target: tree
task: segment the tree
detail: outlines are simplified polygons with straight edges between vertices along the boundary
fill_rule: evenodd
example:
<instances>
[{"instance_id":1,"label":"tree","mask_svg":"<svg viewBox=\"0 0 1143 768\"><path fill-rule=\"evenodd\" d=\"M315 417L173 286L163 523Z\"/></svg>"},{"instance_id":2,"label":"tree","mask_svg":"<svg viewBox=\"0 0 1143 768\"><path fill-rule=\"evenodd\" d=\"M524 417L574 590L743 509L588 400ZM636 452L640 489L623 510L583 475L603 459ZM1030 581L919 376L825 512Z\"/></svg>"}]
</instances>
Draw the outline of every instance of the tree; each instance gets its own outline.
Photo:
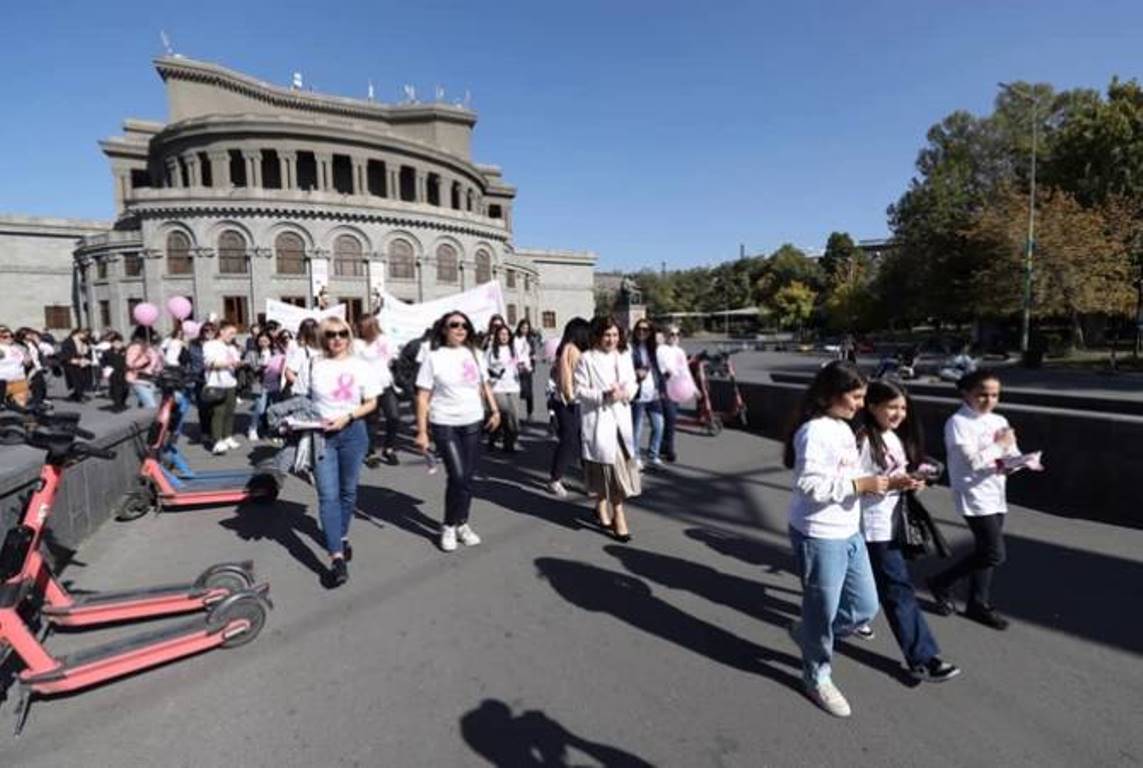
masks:
<instances>
[{"instance_id":1,"label":"tree","mask_svg":"<svg viewBox=\"0 0 1143 768\"><path fill-rule=\"evenodd\" d=\"M830 234L823 254L819 262L821 268L827 281L832 283L840 279L854 280L856 270L864 271L868 266L864 253L858 248L849 234L835 231Z\"/></svg>"},{"instance_id":2,"label":"tree","mask_svg":"<svg viewBox=\"0 0 1143 768\"><path fill-rule=\"evenodd\" d=\"M813 314L817 293L804 283L795 280L779 288L775 293L772 300L773 311L781 327L800 330Z\"/></svg>"}]
</instances>

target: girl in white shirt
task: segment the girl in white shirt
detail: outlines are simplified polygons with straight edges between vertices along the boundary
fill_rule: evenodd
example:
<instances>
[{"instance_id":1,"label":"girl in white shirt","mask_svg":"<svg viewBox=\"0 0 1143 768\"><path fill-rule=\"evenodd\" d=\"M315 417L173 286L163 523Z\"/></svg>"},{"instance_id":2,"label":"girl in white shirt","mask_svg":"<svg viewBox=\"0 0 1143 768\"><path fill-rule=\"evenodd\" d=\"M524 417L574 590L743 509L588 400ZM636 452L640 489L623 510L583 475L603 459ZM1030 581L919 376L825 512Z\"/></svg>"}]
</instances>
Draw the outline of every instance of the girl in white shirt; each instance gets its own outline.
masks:
<instances>
[{"instance_id":1,"label":"girl in white shirt","mask_svg":"<svg viewBox=\"0 0 1143 768\"><path fill-rule=\"evenodd\" d=\"M485 361L494 397L501 415L500 428L489 437L489 448L494 447L497 439L502 440L504 451L510 453L516 450L515 445L519 435L518 409L522 385L519 377L520 367L511 330L505 325L497 327L490 345L485 353Z\"/></svg>"},{"instance_id":2,"label":"girl in white shirt","mask_svg":"<svg viewBox=\"0 0 1143 768\"><path fill-rule=\"evenodd\" d=\"M868 385L864 407L858 416L861 471L866 474L887 476L890 489L883 495L865 495L861 496L862 528L880 601L895 638L914 677L933 682L945 681L959 674L959 668L941 659L938 645L918 605L906 562L895 534L902 522L901 508L905 502L904 493L920 490L925 484L923 480L913 479L909 473L921 464L923 444L919 421L911 416L911 403L904 388L890 380L874 380ZM866 626L865 638L872 639L873 631Z\"/></svg>"},{"instance_id":3,"label":"girl in white shirt","mask_svg":"<svg viewBox=\"0 0 1143 768\"><path fill-rule=\"evenodd\" d=\"M517 361L518 374L520 389L520 399L524 402L526 410L526 418L529 423L532 419L534 410L534 383L533 379L534 365L534 350L532 340L532 328L527 318L519 320L515 334L512 338L513 351Z\"/></svg>"},{"instance_id":4,"label":"girl in white shirt","mask_svg":"<svg viewBox=\"0 0 1143 768\"><path fill-rule=\"evenodd\" d=\"M488 381L487 370L476 348L475 331L469 318L463 312L449 312L435 324L430 350L421 365L416 380L416 402L417 434L414 442L417 448L428 457L430 425L433 440L446 468L447 478L444 519L439 546L448 553L456 549L458 540L467 546L478 545L481 540L468 522L472 496L472 481L479 455L482 421L486 430L493 431L499 426L500 413ZM485 422L485 404L490 414Z\"/></svg>"},{"instance_id":5,"label":"girl in white shirt","mask_svg":"<svg viewBox=\"0 0 1143 768\"><path fill-rule=\"evenodd\" d=\"M833 716L848 717L850 706L832 681L830 664L835 636L850 635L877 615L877 592L865 543L860 532L860 495L867 493L882 495L890 488L886 475L862 473L855 436L848 423L862 409L867 382L854 364L835 360L819 370L803 399L798 419L785 444L784 464L794 470L794 488L789 510L789 533L803 588L802 619L789 628L803 655L803 681L808 697Z\"/></svg>"},{"instance_id":6,"label":"girl in white shirt","mask_svg":"<svg viewBox=\"0 0 1143 768\"><path fill-rule=\"evenodd\" d=\"M596 515L598 524L626 544L631 539L623 504L625 499L639 495L641 488L640 473L635 463L636 453L630 403L639 391L634 368L617 323L612 318L598 317L591 321L591 348L580 357L574 372L575 396L581 407L581 436L585 483L589 494L596 495Z\"/></svg>"},{"instance_id":7,"label":"girl in white shirt","mask_svg":"<svg viewBox=\"0 0 1143 768\"><path fill-rule=\"evenodd\" d=\"M349 325L341 318L325 318L317 328L323 355L313 360L309 380L309 395L324 421L324 448L313 469L319 500L319 513L327 550L331 559L330 581L335 588L348 580L347 562L353 557L348 541L349 525L355 510L359 475L368 446L368 439L363 418L375 410L377 397L381 394L381 380L374 368L352 353L353 339Z\"/></svg>"},{"instance_id":8,"label":"girl in white shirt","mask_svg":"<svg viewBox=\"0 0 1143 768\"><path fill-rule=\"evenodd\" d=\"M999 462L1006 457L1019 455L1015 432L1004 417L994 413L1000 394L1000 382L996 373L987 369L979 369L965 375L956 383L965 404L946 422L944 435L950 483L957 509L963 515L974 537L975 547L971 554L928 582L940 614L949 615L955 611L951 590L960 579L970 578L970 595L964 616L997 630L1006 629L1008 622L992 607L990 592L995 569L1005 561L1003 526L1006 511L1006 474Z\"/></svg>"},{"instance_id":9,"label":"girl in white shirt","mask_svg":"<svg viewBox=\"0 0 1143 768\"><path fill-rule=\"evenodd\" d=\"M381 381L382 393L378 399L378 408L373 411L368 421L370 444L366 459L367 466L374 467L380 463L376 455L380 415L385 417L385 434L381 459L391 466L399 464L396 448L400 425L399 405L390 368L397 352L389 338L382 330L376 316L368 315L358 320L358 337L354 343L355 354L374 368Z\"/></svg>"},{"instance_id":10,"label":"girl in white shirt","mask_svg":"<svg viewBox=\"0 0 1143 768\"><path fill-rule=\"evenodd\" d=\"M665 383L676 377L683 379L691 378L685 350L679 345L680 329L676 326L670 326L665 336L665 343L657 346L656 352ZM664 423L662 436L661 455L668 462L676 462L675 434L678 405L668 396L664 396L662 400Z\"/></svg>"}]
</instances>

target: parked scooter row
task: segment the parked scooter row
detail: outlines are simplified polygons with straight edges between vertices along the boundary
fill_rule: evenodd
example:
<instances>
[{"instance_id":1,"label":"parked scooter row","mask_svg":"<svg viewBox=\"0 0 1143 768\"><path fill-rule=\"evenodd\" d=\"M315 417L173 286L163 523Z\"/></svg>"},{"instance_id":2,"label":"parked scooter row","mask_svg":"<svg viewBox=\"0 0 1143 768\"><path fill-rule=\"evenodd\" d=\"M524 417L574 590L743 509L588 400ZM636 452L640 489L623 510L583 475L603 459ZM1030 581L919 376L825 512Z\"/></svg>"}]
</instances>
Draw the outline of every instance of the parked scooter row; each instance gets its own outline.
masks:
<instances>
[{"instance_id":1,"label":"parked scooter row","mask_svg":"<svg viewBox=\"0 0 1143 768\"><path fill-rule=\"evenodd\" d=\"M236 647L252 641L263 627L270 605L267 583L255 583L251 562L215 564L187 583L111 592L72 594L57 579L44 556L45 536L65 469L84 458L111 460L116 454L86 442L95 436L78 426L78 414L0 414L0 442L21 442L46 453L38 484L20 520L8 531L0 548L0 659L14 652L24 666L17 676L21 699L15 731L21 731L32 698L77 691L211 649ZM62 656L52 653L43 642L52 627L88 628L193 613L202 614L180 622L111 641Z\"/></svg>"}]
</instances>

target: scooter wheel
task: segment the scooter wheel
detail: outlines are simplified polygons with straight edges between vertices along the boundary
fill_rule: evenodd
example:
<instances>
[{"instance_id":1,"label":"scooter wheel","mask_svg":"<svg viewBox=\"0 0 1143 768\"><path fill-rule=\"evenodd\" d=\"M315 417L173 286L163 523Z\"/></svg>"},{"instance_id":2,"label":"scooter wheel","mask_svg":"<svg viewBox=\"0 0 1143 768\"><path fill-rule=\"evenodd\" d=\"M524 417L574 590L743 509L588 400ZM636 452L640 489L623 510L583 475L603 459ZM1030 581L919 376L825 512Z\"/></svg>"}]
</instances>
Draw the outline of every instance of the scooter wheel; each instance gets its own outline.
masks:
<instances>
[{"instance_id":1,"label":"scooter wheel","mask_svg":"<svg viewBox=\"0 0 1143 768\"><path fill-rule=\"evenodd\" d=\"M246 644L255 639L264 626L267 616L267 610L264 601L257 595L251 592L241 592L232 595L216 606L208 616L208 625L219 628L225 633L234 631L224 638L220 645L225 648L235 648ZM236 631L226 629L227 625L239 620L245 620L248 625L244 630Z\"/></svg>"},{"instance_id":2,"label":"scooter wheel","mask_svg":"<svg viewBox=\"0 0 1143 768\"><path fill-rule=\"evenodd\" d=\"M707 436L716 436L722 432L723 426L721 418L713 415L711 419L705 426Z\"/></svg>"},{"instance_id":3,"label":"scooter wheel","mask_svg":"<svg viewBox=\"0 0 1143 768\"><path fill-rule=\"evenodd\" d=\"M151 493L142 490L129 493L122 502L115 517L119 521L133 521L153 512L158 508Z\"/></svg>"},{"instance_id":4,"label":"scooter wheel","mask_svg":"<svg viewBox=\"0 0 1143 768\"><path fill-rule=\"evenodd\" d=\"M253 586L253 580L249 573L239 568L225 566L209 569L196 580L197 584L209 589L223 589L232 594L244 591Z\"/></svg>"}]
</instances>

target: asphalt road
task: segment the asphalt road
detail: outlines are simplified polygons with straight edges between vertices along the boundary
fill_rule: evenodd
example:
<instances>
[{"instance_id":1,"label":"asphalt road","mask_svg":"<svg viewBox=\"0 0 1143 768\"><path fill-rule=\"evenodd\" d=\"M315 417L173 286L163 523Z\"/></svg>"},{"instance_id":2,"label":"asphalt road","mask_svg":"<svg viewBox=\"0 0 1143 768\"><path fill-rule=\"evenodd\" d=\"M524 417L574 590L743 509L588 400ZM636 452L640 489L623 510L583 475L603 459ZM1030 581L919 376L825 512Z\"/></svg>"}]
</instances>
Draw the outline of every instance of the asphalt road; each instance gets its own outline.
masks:
<instances>
[{"instance_id":1,"label":"asphalt road","mask_svg":"<svg viewBox=\"0 0 1143 768\"><path fill-rule=\"evenodd\" d=\"M873 643L841 642L834 677L854 706L854 717L841 722L817 710L798 690L799 661L785 627L798 612L799 590L784 534L789 475L779 464L779 445L730 430L718 438L683 436L680 463L651 476L630 514L634 540L624 547L593 528L585 499L555 500L538 487L550 449L543 432L534 430L514 462L497 453L486 458L472 517L485 543L446 556L433 545L445 481L405 453L402 467L366 471L352 537L356 553L348 586L325 590L313 490L293 478L278 508L187 512L106 525L86 543L66 577L82 588L113 588L179 580L215 561L252 558L271 583L275 609L262 636L244 648L214 651L71 697L37 702L21 739L9 736L8 705L1 709L0 765L24 768L67 766L437 766L622 765L709 766L1135 766L1143 762L1138 704L1143 700L1143 631L1136 613L1143 600L1143 532L1016 509L1009 519L1009 562L997 576L996 600L1014 624L1001 634L956 617L930 619L946 657L963 666L964 675L943 685L915 685L902 674L898 652L882 617ZM951 539L963 547L968 536L940 489L929 496ZM49 646L62 651L91 642L88 633L51 636ZM194 447L188 452L199 467L217 463Z\"/></svg>"}]
</instances>

